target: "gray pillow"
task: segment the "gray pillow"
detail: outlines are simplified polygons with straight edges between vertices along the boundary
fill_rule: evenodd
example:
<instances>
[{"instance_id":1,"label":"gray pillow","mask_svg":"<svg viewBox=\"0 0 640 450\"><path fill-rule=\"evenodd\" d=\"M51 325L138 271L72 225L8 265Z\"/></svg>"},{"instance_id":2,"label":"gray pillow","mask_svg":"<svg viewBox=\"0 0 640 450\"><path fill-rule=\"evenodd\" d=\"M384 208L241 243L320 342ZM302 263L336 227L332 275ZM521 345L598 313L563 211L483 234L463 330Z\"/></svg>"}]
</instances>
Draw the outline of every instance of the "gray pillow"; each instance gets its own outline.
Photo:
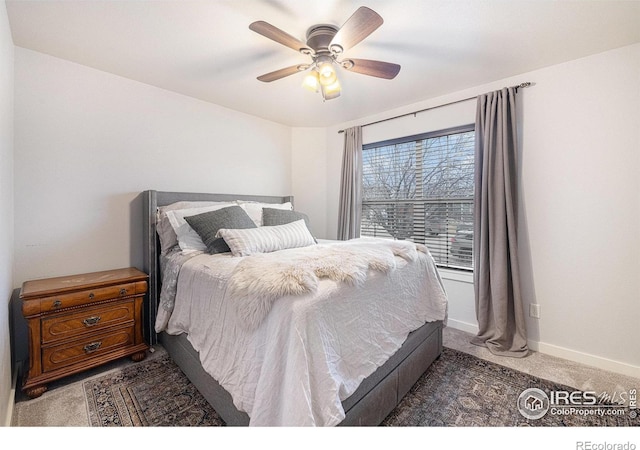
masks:
<instances>
[{"instance_id":1,"label":"gray pillow","mask_svg":"<svg viewBox=\"0 0 640 450\"><path fill-rule=\"evenodd\" d=\"M256 228L255 224L245 211L239 206L230 206L196 215L183 217L185 220L200 237L206 246L208 252L212 254L230 252L230 249L223 238L216 237L217 232L222 228L229 229L239 229Z\"/></svg>"},{"instance_id":2,"label":"gray pillow","mask_svg":"<svg viewBox=\"0 0 640 450\"><path fill-rule=\"evenodd\" d=\"M274 226L283 225L303 219L308 230L310 230L309 219L307 215L301 212L271 208L263 208L262 221L264 226ZM314 236L314 240L317 244L317 240Z\"/></svg>"},{"instance_id":3,"label":"gray pillow","mask_svg":"<svg viewBox=\"0 0 640 450\"><path fill-rule=\"evenodd\" d=\"M295 211L270 208L262 208L262 221L264 226L271 226L284 225L299 220L304 219L307 228L309 228L309 219L307 215L303 213Z\"/></svg>"}]
</instances>

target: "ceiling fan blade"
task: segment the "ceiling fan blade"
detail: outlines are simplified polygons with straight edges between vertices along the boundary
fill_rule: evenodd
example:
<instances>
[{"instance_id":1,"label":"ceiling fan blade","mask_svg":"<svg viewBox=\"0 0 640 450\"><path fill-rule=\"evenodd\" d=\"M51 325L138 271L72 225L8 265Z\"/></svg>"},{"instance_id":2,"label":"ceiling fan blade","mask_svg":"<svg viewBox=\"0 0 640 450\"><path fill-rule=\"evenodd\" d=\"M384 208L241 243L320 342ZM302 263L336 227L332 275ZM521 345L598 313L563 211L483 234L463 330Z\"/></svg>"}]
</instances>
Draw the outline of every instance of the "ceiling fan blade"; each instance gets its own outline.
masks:
<instances>
[{"instance_id":1,"label":"ceiling fan blade","mask_svg":"<svg viewBox=\"0 0 640 450\"><path fill-rule=\"evenodd\" d=\"M296 65L274 71L257 77L259 81L267 82L271 82L294 74L307 69L309 66L301 65Z\"/></svg>"},{"instance_id":2,"label":"ceiling fan blade","mask_svg":"<svg viewBox=\"0 0 640 450\"><path fill-rule=\"evenodd\" d=\"M276 42L291 48L302 53L303 50L311 52L307 45L301 41L276 27L264 21L257 21L250 24L249 28L253 31Z\"/></svg>"},{"instance_id":3,"label":"ceiling fan blade","mask_svg":"<svg viewBox=\"0 0 640 450\"><path fill-rule=\"evenodd\" d=\"M375 77L387 79L393 79L399 73L401 66L397 64L379 61L363 59L348 59L342 64L345 69L354 72Z\"/></svg>"},{"instance_id":4,"label":"ceiling fan blade","mask_svg":"<svg viewBox=\"0 0 640 450\"><path fill-rule=\"evenodd\" d=\"M329 45L329 49L339 47L337 54L355 46L382 25L383 21L382 17L368 7L360 7L344 24L338 31Z\"/></svg>"}]
</instances>

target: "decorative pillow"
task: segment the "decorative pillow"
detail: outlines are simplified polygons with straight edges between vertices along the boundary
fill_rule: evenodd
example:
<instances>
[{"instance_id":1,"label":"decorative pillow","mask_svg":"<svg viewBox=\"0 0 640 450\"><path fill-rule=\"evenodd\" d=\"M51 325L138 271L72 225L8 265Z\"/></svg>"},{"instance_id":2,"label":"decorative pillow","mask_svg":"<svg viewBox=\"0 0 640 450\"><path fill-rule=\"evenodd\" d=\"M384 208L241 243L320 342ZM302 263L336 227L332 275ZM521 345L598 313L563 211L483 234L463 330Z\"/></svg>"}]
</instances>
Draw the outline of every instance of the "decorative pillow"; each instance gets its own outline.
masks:
<instances>
[{"instance_id":1,"label":"decorative pillow","mask_svg":"<svg viewBox=\"0 0 640 450\"><path fill-rule=\"evenodd\" d=\"M291 202L286 202L281 204L273 203L267 203L248 201L238 201L237 203L244 209L258 227L263 226L262 219L262 208L270 208L288 210L292 210L293 206Z\"/></svg>"},{"instance_id":2,"label":"decorative pillow","mask_svg":"<svg viewBox=\"0 0 640 450\"><path fill-rule=\"evenodd\" d=\"M177 236L167 216L167 212L176 210L200 208L214 206L226 206L237 203L233 202L195 201L180 201L164 206L158 207L157 214L157 232L159 237L161 248L161 252L165 252L172 248L178 244Z\"/></svg>"},{"instance_id":3,"label":"decorative pillow","mask_svg":"<svg viewBox=\"0 0 640 450\"><path fill-rule=\"evenodd\" d=\"M306 227L303 219L283 225L273 226L267 226L251 229L220 229L217 235L225 240L231 251L234 256L246 256L257 253L266 253L289 248L303 247L315 244L314 238Z\"/></svg>"},{"instance_id":4,"label":"decorative pillow","mask_svg":"<svg viewBox=\"0 0 640 450\"><path fill-rule=\"evenodd\" d=\"M262 209L262 222L263 226L274 226L287 224L301 219L305 221L307 228L309 228L309 219L307 215L297 211L272 208L265 208Z\"/></svg>"},{"instance_id":5,"label":"decorative pillow","mask_svg":"<svg viewBox=\"0 0 640 450\"><path fill-rule=\"evenodd\" d=\"M223 203L217 205L206 207L186 209L174 210L166 212L167 217L176 235L178 243L182 251L205 251L208 249L200 237L191 227L183 217L190 216L220 209L230 206L236 206L235 202Z\"/></svg>"},{"instance_id":6,"label":"decorative pillow","mask_svg":"<svg viewBox=\"0 0 640 450\"><path fill-rule=\"evenodd\" d=\"M287 224L299 220L304 220L307 227L310 231L309 217L305 214L297 211L293 211L271 208L263 208L262 222L264 226L274 226ZM317 240L314 236L314 242L317 243Z\"/></svg>"},{"instance_id":7,"label":"decorative pillow","mask_svg":"<svg viewBox=\"0 0 640 450\"><path fill-rule=\"evenodd\" d=\"M256 228L256 226L246 212L239 206L235 205L212 211L206 212L201 214L185 217L186 221L191 227L199 235L206 247L208 252L212 254L229 252L231 250L222 237L215 236L221 228L234 229L239 229Z\"/></svg>"}]
</instances>

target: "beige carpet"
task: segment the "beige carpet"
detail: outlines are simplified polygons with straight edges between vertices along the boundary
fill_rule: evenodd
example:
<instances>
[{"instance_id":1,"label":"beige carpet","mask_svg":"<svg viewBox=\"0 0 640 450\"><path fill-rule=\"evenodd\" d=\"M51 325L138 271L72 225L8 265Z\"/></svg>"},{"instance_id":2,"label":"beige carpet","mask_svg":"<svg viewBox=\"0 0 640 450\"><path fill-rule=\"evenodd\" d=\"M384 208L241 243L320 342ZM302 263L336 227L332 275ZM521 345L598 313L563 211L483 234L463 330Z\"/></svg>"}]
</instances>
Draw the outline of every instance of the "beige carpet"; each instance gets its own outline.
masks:
<instances>
[{"instance_id":1,"label":"beige carpet","mask_svg":"<svg viewBox=\"0 0 640 450\"><path fill-rule=\"evenodd\" d=\"M444 342L445 346L532 375L551 381L585 390L593 390L597 392L618 392L640 387L640 380L604 371L535 352L523 359L494 357L487 349L468 344L472 335L447 327L444 332ZM49 389L40 398L28 400L20 394L17 399L13 417L13 426L18 427L36 426L63 427L73 426L84 427L89 426L89 418L85 401L83 382L92 378L96 378L130 363L126 358L98 369L50 384ZM158 347L147 358L158 358L165 354L164 348Z\"/></svg>"}]
</instances>

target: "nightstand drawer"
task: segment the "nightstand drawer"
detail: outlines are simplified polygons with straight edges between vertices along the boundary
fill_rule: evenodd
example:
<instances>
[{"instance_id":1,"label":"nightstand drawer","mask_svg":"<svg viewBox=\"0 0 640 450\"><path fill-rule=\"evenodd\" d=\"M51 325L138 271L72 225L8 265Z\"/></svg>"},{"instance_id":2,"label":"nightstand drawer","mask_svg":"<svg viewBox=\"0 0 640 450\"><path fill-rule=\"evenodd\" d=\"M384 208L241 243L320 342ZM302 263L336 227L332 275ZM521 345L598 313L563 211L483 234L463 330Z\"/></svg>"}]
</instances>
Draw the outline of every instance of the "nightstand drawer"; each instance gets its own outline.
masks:
<instances>
[{"instance_id":1,"label":"nightstand drawer","mask_svg":"<svg viewBox=\"0 0 640 450\"><path fill-rule=\"evenodd\" d=\"M136 294L136 283L125 284L101 288L92 289L42 298L40 301L40 312L45 312L56 311L65 308L82 305L87 305L88 303L111 299L120 297L124 297Z\"/></svg>"},{"instance_id":2,"label":"nightstand drawer","mask_svg":"<svg viewBox=\"0 0 640 450\"><path fill-rule=\"evenodd\" d=\"M42 319L42 343L45 344L79 336L88 333L98 332L104 328L118 326L127 324L132 326L135 319L134 312L134 300L126 300L112 304L96 307L83 309L69 314L49 316Z\"/></svg>"},{"instance_id":3,"label":"nightstand drawer","mask_svg":"<svg viewBox=\"0 0 640 450\"><path fill-rule=\"evenodd\" d=\"M112 351L134 345L134 328L133 326L101 334L97 334L71 342L49 347L42 347L42 365L43 372L51 371L80 362L86 361L90 359Z\"/></svg>"}]
</instances>

